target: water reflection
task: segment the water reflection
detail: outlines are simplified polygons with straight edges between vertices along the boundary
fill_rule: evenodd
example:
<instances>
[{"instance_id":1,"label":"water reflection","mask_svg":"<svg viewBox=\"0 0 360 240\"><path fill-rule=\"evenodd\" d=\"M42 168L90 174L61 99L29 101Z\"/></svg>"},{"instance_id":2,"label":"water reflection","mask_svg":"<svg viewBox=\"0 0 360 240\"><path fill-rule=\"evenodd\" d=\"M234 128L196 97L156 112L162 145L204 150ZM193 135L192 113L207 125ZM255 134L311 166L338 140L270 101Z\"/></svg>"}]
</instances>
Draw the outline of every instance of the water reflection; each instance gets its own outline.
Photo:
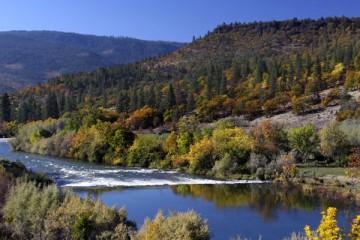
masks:
<instances>
[{"instance_id":1,"label":"water reflection","mask_svg":"<svg viewBox=\"0 0 360 240\"><path fill-rule=\"evenodd\" d=\"M263 219L269 221L277 219L278 210L288 211L292 211L300 209L304 211L312 211L319 207L323 210L330 206L336 207L339 209L347 209L350 207L342 201L338 200L307 195L300 189L296 188L286 189L282 189L271 184L242 184L238 185L184 185L170 186L170 189L176 194L185 197L200 198L208 202L212 202L218 208L236 207L247 206L255 212L261 215Z\"/></svg>"}]
</instances>

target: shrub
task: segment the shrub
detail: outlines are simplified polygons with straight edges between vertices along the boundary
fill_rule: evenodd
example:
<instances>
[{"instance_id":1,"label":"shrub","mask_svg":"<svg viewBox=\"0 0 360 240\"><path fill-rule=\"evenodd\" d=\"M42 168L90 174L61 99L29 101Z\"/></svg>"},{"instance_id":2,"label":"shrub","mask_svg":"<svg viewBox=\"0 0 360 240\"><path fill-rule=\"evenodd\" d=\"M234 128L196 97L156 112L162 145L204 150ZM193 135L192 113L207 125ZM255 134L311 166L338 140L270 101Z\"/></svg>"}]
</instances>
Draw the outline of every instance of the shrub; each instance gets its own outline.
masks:
<instances>
[{"instance_id":1,"label":"shrub","mask_svg":"<svg viewBox=\"0 0 360 240\"><path fill-rule=\"evenodd\" d=\"M184 213L173 213L172 211L168 217L164 216L162 211L159 211L155 217L154 220L146 219L143 226L139 231L137 237L140 239L146 239L153 240L162 239L185 240L206 240L210 239L210 233L206 221L201 221L200 216L193 211L191 211Z\"/></svg>"},{"instance_id":2,"label":"shrub","mask_svg":"<svg viewBox=\"0 0 360 240\"><path fill-rule=\"evenodd\" d=\"M252 129L252 135L254 139L253 150L256 154L260 154L264 156L269 160L273 159L282 151L288 150L288 142L286 132L280 127L275 125L269 121L264 121L259 124Z\"/></svg>"},{"instance_id":3,"label":"shrub","mask_svg":"<svg viewBox=\"0 0 360 240\"><path fill-rule=\"evenodd\" d=\"M299 97L295 97L295 95L292 99L291 104L292 102L292 111L294 114L299 115L303 114L309 110L311 105L311 98L307 96Z\"/></svg>"},{"instance_id":4,"label":"shrub","mask_svg":"<svg viewBox=\"0 0 360 240\"><path fill-rule=\"evenodd\" d=\"M57 190L56 186L49 186L41 190L31 183L20 183L10 191L5 205L3 209L4 217L13 230L14 234L20 238L31 239L37 238L42 239L46 231L44 222L48 214L56 209L60 200L60 194Z\"/></svg>"},{"instance_id":5,"label":"shrub","mask_svg":"<svg viewBox=\"0 0 360 240\"><path fill-rule=\"evenodd\" d=\"M338 124L339 127L342 133L343 132L344 133L346 140L347 143L352 146L360 146L360 120L350 119L348 119Z\"/></svg>"},{"instance_id":6,"label":"shrub","mask_svg":"<svg viewBox=\"0 0 360 240\"><path fill-rule=\"evenodd\" d=\"M214 154L214 147L212 141L207 138L204 138L194 143L190 148L190 150L188 156L190 160L190 165L191 171L195 172L193 173L205 174L213 167L215 163Z\"/></svg>"},{"instance_id":7,"label":"shrub","mask_svg":"<svg viewBox=\"0 0 360 240\"><path fill-rule=\"evenodd\" d=\"M317 229L316 231L311 231L309 226L305 226L304 230L305 230L306 235L309 240L323 239L334 240L339 239L340 235L340 229L337 225L337 222L335 218L337 210L336 208L330 207L329 207L326 212L322 212L323 217L322 218L320 224Z\"/></svg>"},{"instance_id":8,"label":"shrub","mask_svg":"<svg viewBox=\"0 0 360 240\"><path fill-rule=\"evenodd\" d=\"M159 111L148 106L146 106L142 108L133 112L126 121L126 126L131 129L138 129L140 128L145 129L151 127L157 127L161 122L161 117Z\"/></svg>"},{"instance_id":9,"label":"shrub","mask_svg":"<svg viewBox=\"0 0 360 240\"><path fill-rule=\"evenodd\" d=\"M110 237L111 233L115 235L125 237L119 239L130 239L130 236L134 235L135 227L135 223L128 221L125 209L116 210L115 207L109 208L99 201L95 202L88 198L84 200L69 191L59 191L55 185L51 185L47 187L38 188L32 183L19 183L12 188L7 198L6 203L3 209L4 215L8 228L12 233L12 238L27 239L115 239Z\"/></svg>"},{"instance_id":10,"label":"shrub","mask_svg":"<svg viewBox=\"0 0 360 240\"><path fill-rule=\"evenodd\" d=\"M306 162L309 158L311 154L315 151L317 146L319 142L319 138L317 134L314 126L310 124L308 124L300 128L290 129L288 133L288 137L290 144L291 149L298 153L301 157L302 161Z\"/></svg>"},{"instance_id":11,"label":"shrub","mask_svg":"<svg viewBox=\"0 0 360 240\"><path fill-rule=\"evenodd\" d=\"M237 158L239 164L245 164L249 159L252 146L254 140L240 128L236 127L234 128L218 128L213 131L212 140L217 156L222 157L228 154Z\"/></svg>"},{"instance_id":12,"label":"shrub","mask_svg":"<svg viewBox=\"0 0 360 240\"><path fill-rule=\"evenodd\" d=\"M133 144L129 149L128 157L128 161L129 165L134 166L146 167L153 166L159 166L161 161L165 156L166 154L163 148L164 142L158 138L154 135L143 135L136 138Z\"/></svg>"},{"instance_id":13,"label":"shrub","mask_svg":"<svg viewBox=\"0 0 360 240\"><path fill-rule=\"evenodd\" d=\"M327 124L321 129L319 133L320 141L320 150L321 154L326 157L333 160L337 160L342 156L344 155L346 143L346 139L345 135L340 129L337 123L333 122L334 123Z\"/></svg>"},{"instance_id":14,"label":"shrub","mask_svg":"<svg viewBox=\"0 0 360 240\"><path fill-rule=\"evenodd\" d=\"M71 155L77 159L86 160L92 162L102 162L105 155L106 155L107 149L109 147L106 136L103 131L100 130L97 125L94 125L89 128L81 128L77 133L73 139L71 143L72 146L71 151Z\"/></svg>"}]
</instances>

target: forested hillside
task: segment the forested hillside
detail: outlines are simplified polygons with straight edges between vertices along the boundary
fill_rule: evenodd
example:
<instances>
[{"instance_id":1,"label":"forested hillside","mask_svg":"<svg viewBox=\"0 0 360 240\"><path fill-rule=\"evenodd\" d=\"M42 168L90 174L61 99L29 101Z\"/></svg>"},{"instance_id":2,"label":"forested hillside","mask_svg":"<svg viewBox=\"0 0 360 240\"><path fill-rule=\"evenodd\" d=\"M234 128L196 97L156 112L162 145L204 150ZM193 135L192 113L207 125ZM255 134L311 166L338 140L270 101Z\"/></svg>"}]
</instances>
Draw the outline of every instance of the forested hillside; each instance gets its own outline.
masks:
<instances>
[{"instance_id":1,"label":"forested hillside","mask_svg":"<svg viewBox=\"0 0 360 240\"><path fill-rule=\"evenodd\" d=\"M129 117L128 124L131 128L155 127L164 122L171 122L188 113L196 113L199 121L210 121L232 115L244 115L250 118L265 114L269 115L289 110L302 114L327 105L333 101L337 101L346 95L341 89L359 89L360 74L360 18L349 19L344 17L313 20L296 20L263 22L244 24L237 23L220 25L212 32L181 49L167 56L131 64L124 64L91 72L56 77L34 88L29 88L12 96L13 104L19 107L13 107L12 118L22 122L59 116L66 112L74 111L79 106L88 105L114 109L125 119ZM143 123L131 119L141 117L151 114L150 120ZM320 96L320 91L333 88L327 96Z\"/></svg>"},{"instance_id":2,"label":"forested hillside","mask_svg":"<svg viewBox=\"0 0 360 240\"><path fill-rule=\"evenodd\" d=\"M8 32L0 32L0 92L9 92L40 83L52 77L67 73L74 73L93 70L103 66L109 66L121 63L128 63L147 58L170 53L184 45L180 43L155 41L147 41L123 37L104 37L71 33L56 32L48 31L12 31Z\"/></svg>"}]
</instances>

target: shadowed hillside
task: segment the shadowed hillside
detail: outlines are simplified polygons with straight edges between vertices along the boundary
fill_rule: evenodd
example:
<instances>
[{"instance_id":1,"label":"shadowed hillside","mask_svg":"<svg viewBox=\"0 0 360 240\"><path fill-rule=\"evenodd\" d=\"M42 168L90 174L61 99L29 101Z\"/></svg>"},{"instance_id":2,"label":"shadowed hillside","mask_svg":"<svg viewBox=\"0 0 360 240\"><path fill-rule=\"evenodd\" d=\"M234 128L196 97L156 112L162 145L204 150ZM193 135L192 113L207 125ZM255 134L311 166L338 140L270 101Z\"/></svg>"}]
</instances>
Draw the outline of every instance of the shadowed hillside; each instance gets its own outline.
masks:
<instances>
[{"instance_id":1,"label":"shadowed hillside","mask_svg":"<svg viewBox=\"0 0 360 240\"><path fill-rule=\"evenodd\" d=\"M118 38L112 37L104 37L71 33L44 31L12 31L10 32L0 32L0 92L8 92L16 90L42 82L48 79L62 74L93 70L103 66L109 66L121 63L128 63L147 58L169 53L184 45L180 43L153 41L147 41L122 37Z\"/></svg>"}]
</instances>

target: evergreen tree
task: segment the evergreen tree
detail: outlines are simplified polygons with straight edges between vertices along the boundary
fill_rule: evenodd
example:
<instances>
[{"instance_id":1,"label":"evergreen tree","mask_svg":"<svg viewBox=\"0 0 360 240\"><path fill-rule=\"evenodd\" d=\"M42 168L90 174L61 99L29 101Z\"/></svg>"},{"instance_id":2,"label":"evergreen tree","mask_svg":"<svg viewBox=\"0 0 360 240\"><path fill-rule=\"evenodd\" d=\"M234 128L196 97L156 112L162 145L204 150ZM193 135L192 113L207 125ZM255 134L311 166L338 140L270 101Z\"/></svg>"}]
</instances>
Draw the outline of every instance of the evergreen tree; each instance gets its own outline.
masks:
<instances>
[{"instance_id":1,"label":"evergreen tree","mask_svg":"<svg viewBox=\"0 0 360 240\"><path fill-rule=\"evenodd\" d=\"M206 96L207 100L210 100L212 98L213 84L215 72L214 66L211 64L210 68L207 75L207 81L206 92Z\"/></svg>"},{"instance_id":2,"label":"evergreen tree","mask_svg":"<svg viewBox=\"0 0 360 240\"><path fill-rule=\"evenodd\" d=\"M194 110L196 106L196 103L194 97L193 89L191 86L188 91L188 93L186 101L186 112L188 112L188 113Z\"/></svg>"},{"instance_id":3,"label":"evergreen tree","mask_svg":"<svg viewBox=\"0 0 360 240\"><path fill-rule=\"evenodd\" d=\"M148 90L148 91L145 92L145 104L153 108L155 107L155 88L154 84L151 84Z\"/></svg>"},{"instance_id":4,"label":"evergreen tree","mask_svg":"<svg viewBox=\"0 0 360 240\"><path fill-rule=\"evenodd\" d=\"M107 94L106 90L103 90L102 93L102 106L103 108L107 108L107 103L108 99L107 98Z\"/></svg>"},{"instance_id":5,"label":"evergreen tree","mask_svg":"<svg viewBox=\"0 0 360 240\"><path fill-rule=\"evenodd\" d=\"M57 100L56 95L53 93L49 93L45 101L44 115L44 119L50 118L54 118L55 119L59 117L59 112Z\"/></svg>"},{"instance_id":6,"label":"evergreen tree","mask_svg":"<svg viewBox=\"0 0 360 240\"><path fill-rule=\"evenodd\" d=\"M220 95L226 95L227 93L227 81L225 76L223 74L221 78L220 91Z\"/></svg>"},{"instance_id":7,"label":"evergreen tree","mask_svg":"<svg viewBox=\"0 0 360 240\"><path fill-rule=\"evenodd\" d=\"M268 87L270 91L270 97L274 97L275 95L276 86L277 72L277 68L275 62L271 63L271 67L269 67L270 71L268 81Z\"/></svg>"},{"instance_id":8,"label":"evergreen tree","mask_svg":"<svg viewBox=\"0 0 360 240\"><path fill-rule=\"evenodd\" d=\"M353 55L353 47L354 46L350 45L346 48L344 59L344 66L348 69L353 69L353 67L351 63L352 63Z\"/></svg>"},{"instance_id":9,"label":"evergreen tree","mask_svg":"<svg viewBox=\"0 0 360 240\"><path fill-rule=\"evenodd\" d=\"M137 91L137 109L140 109L145 106L145 100L143 86L140 86L138 90Z\"/></svg>"},{"instance_id":10,"label":"evergreen tree","mask_svg":"<svg viewBox=\"0 0 360 240\"><path fill-rule=\"evenodd\" d=\"M11 119L11 104L9 95L6 92L1 98L1 121L4 121L9 122Z\"/></svg>"},{"instance_id":11,"label":"evergreen tree","mask_svg":"<svg viewBox=\"0 0 360 240\"><path fill-rule=\"evenodd\" d=\"M233 74L232 78L232 82L234 86L237 85L241 76L241 70L238 62L237 61L233 61L232 66L232 74Z\"/></svg>"},{"instance_id":12,"label":"evergreen tree","mask_svg":"<svg viewBox=\"0 0 360 240\"><path fill-rule=\"evenodd\" d=\"M250 65L248 57L247 59L245 59L243 63L241 65L241 76L243 79L247 78L247 77L250 73L251 72Z\"/></svg>"},{"instance_id":13,"label":"evergreen tree","mask_svg":"<svg viewBox=\"0 0 360 240\"><path fill-rule=\"evenodd\" d=\"M359 52L356 56L354 60L354 66L356 71L360 71L360 50Z\"/></svg>"},{"instance_id":14,"label":"evergreen tree","mask_svg":"<svg viewBox=\"0 0 360 240\"><path fill-rule=\"evenodd\" d=\"M116 103L116 111L119 113L123 112L127 112L129 110L128 108L130 100L128 95L126 91L122 90L121 92L120 90L117 96Z\"/></svg>"},{"instance_id":15,"label":"evergreen tree","mask_svg":"<svg viewBox=\"0 0 360 240\"><path fill-rule=\"evenodd\" d=\"M132 112L136 110L138 106L138 97L137 93L136 88L134 88L131 90L130 97L130 104L129 102L130 108L130 112Z\"/></svg>"},{"instance_id":16,"label":"evergreen tree","mask_svg":"<svg viewBox=\"0 0 360 240\"><path fill-rule=\"evenodd\" d=\"M59 114L62 115L64 113L65 109L65 96L64 94L60 94L57 99L58 104Z\"/></svg>"},{"instance_id":17,"label":"evergreen tree","mask_svg":"<svg viewBox=\"0 0 360 240\"><path fill-rule=\"evenodd\" d=\"M321 85L322 80L322 76L321 65L318 57L317 56L314 64L314 77L317 82L318 82L319 86Z\"/></svg>"},{"instance_id":18,"label":"evergreen tree","mask_svg":"<svg viewBox=\"0 0 360 240\"><path fill-rule=\"evenodd\" d=\"M72 96L71 96L68 94L67 93L65 97L64 112L70 112L74 110L75 109L74 104L74 100L73 102Z\"/></svg>"},{"instance_id":19,"label":"evergreen tree","mask_svg":"<svg viewBox=\"0 0 360 240\"><path fill-rule=\"evenodd\" d=\"M169 86L166 97L165 106L166 109L169 109L176 105L176 99L174 91L172 84L169 84Z\"/></svg>"},{"instance_id":20,"label":"evergreen tree","mask_svg":"<svg viewBox=\"0 0 360 240\"><path fill-rule=\"evenodd\" d=\"M307 53L305 61L306 75L306 77L309 77L311 74L312 64L313 64L309 54Z\"/></svg>"},{"instance_id":21,"label":"evergreen tree","mask_svg":"<svg viewBox=\"0 0 360 240\"><path fill-rule=\"evenodd\" d=\"M261 83L263 80L263 74L266 68L265 62L262 60L258 60L257 63L255 71L255 79L256 83Z\"/></svg>"},{"instance_id":22,"label":"evergreen tree","mask_svg":"<svg viewBox=\"0 0 360 240\"><path fill-rule=\"evenodd\" d=\"M17 120L19 123L23 123L28 121L29 120L28 117L28 107L26 102L25 101L21 101L23 102L19 103L18 111L17 116Z\"/></svg>"},{"instance_id":23,"label":"evergreen tree","mask_svg":"<svg viewBox=\"0 0 360 240\"><path fill-rule=\"evenodd\" d=\"M290 63L288 78L287 83L287 88L291 87L291 86L294 82L294 67L292 63Z\"/></svg>"},{"instance_id":24,"label":"evergreen tree","mask_svg":"<svg viewBox=\"0 0 360 240\"><path fill-rule=\"evenodd\" d=\"M155 92L154 98L155 98L154 100L155 108L159 109L161 113L163 111L162 107L162 103L163 95L161 89L162 89L160 84L156 83L154 88Z\"/></svg>"},{"instance_id":25,"label":"evergreen tree","mask_svg":"<svg viewBox=\"0 0 360 240\"><path fill-rule=\"evenodd\" d=\"M295 74L296 78L296 82L298 82L299 83L302 79L302 73L303 75L302 68L302 59L300 55L298 53L296 60L296 70Z\"/></svg>"}]
</instances>

